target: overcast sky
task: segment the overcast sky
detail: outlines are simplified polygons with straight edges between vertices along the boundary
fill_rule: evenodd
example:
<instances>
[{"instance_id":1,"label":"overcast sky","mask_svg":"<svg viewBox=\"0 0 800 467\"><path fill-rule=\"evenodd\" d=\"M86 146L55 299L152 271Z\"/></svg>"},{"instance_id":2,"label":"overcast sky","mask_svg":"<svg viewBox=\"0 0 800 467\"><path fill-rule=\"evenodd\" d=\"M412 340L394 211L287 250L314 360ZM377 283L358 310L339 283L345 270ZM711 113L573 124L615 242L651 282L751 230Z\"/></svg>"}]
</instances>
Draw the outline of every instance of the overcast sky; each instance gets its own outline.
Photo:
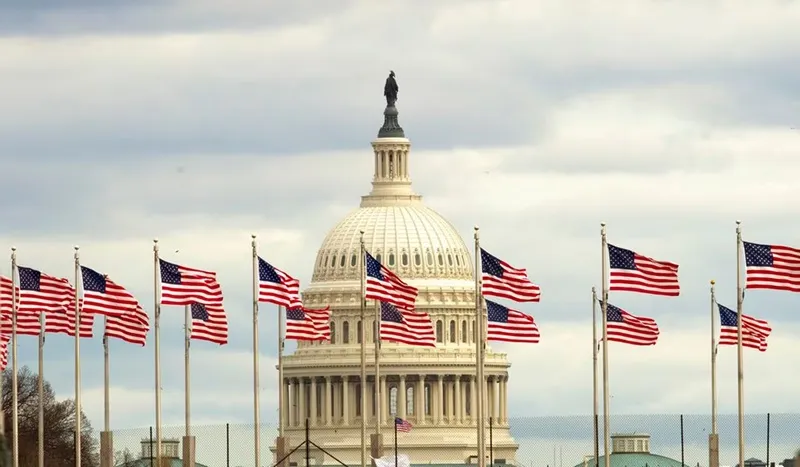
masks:
<instances>
[{"instance_id":1,"label":"overcast sky","mask_svg":"<svg viewBox=\"0 0 800 467\"><path fill-rule=\"evenodd\" d=\"M252 421L249 238L258 233L262 256L308 283L318 246L328 230L369 191L373 157L369 143L382 123L382 82L391 68L398 74L400 120L414 146L409 165L416 189L469 240L472 225L481 225L484 248L528 270L543 289L542 303L521 308L536 316L543 342L535 347L499 346L511 359L509 408L517 416L591 414L591 287L600 280L599 222L606 221L611 243L680 264L681 297L667 298L615 294L611 303L658 320L662 331L658 346L639 349L610 344L610 387L613 413L709 413L709 279L717 279L720 303L735 307L736 266L735 220L742 219L745 240L800 246L800 118L800 4L778 0L710 2L617 0L612 4L571 0L409 0L393 2L345 0L274 2L239 0L99 1L10 0L0 4L0 150L4 179L0 247L17 246L20 264L72 278L72 245L80 244L82 261L131 289L152 313L152 238L159 237L164 259L220 272L232 334L225 348L202 342L193 345L193 419L198 423L247 423ZM800 295L782 292L749 292L744 312L772 322L768 353L746 352L745 385L747 412L798 412ZM153 424L153 350L111 343L112 424L115 429ZM162 324L165 424L183 423L182 311L166 307ZM102 429L102 351L98 338L83 342L83 402L95 428ZM46 342L46 374L60 397L73 397L71 340L55 335ZM262 318L263 418L275 421L274 330L270 319ZM720 350L720 411L736 412L735 348ZM20 338L20 363L36 367L36 341Z\"/></svg>"}]
</instances>

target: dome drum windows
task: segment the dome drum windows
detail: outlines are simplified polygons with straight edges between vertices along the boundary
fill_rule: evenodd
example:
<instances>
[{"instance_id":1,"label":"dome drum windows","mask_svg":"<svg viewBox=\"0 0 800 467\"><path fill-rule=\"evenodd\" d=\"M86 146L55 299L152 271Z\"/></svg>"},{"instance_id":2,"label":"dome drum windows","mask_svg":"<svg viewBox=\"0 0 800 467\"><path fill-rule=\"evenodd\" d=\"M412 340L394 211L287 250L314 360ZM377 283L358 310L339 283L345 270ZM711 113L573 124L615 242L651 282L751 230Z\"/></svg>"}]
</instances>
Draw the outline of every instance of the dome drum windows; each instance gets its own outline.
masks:
<instances>
[{"instance_id":1,"label":"dome drum windows","mask_svg":"<svg viewBox=\"0 0 800 467\"><path fill-rule=\"evenodd\" d=\"M395 256L393 252L390 252L388 256L388 266L394 266L395 264Z\"/></svg>"},{"instance_id":2,"label":"dome drum windows","mask_svg":"<svg viewBox=\"0 0 800 467\"><path fill-rule=\"evenodd\" d=\"M426 254L426 261L428 266L432 266L434 261L433 260L433 256L431 252L429 250Z\"/></svg>"},{"instance_id":3,"label":"dome drum windows","mask_svg":"<svg viewBox=\"0 0 800 467\"><path fill-rule=\"evenodd\" d=\"M408 255L404 250L401 255L401 262L402 266L406 267L409 263L409 259Z\"/></svg>"},{"instance_id":4,"label":"dome drum windows","mask_svg":"<svg viewBox=\"0 0 800 467\"><path fill-rule=\"evenodd\" d=\"M358 259L356 254L354 253L351 257L350 265L351 267L355 267L357 265Z\"/></svg>"}]
</instances>

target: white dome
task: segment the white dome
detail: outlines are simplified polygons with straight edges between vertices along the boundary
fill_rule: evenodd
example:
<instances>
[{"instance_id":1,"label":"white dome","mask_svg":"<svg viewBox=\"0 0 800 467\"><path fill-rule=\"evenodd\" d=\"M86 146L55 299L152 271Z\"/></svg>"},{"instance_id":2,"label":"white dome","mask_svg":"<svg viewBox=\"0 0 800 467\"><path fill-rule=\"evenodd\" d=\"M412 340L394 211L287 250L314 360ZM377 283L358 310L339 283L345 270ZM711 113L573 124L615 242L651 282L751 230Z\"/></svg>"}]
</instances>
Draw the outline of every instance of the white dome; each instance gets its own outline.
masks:
<instances>
[{"instance_id":1,"label":"white dome","mask_svg":"<svg viewBox=\"0 0 800 467\"><path fill-rule=\"evenodd\" d=\"M312 282L358 281L360 269L358 258L360 246L360 231L364 232L365 249L372 255L403 278L417 283L419 279L435 279L439 285L442 279L474 281L471 255L465 243L453 226L436 212L418 201L409 205L361 207L351 212L327 234L317 255Z\"/></svg>"}]
</instances>

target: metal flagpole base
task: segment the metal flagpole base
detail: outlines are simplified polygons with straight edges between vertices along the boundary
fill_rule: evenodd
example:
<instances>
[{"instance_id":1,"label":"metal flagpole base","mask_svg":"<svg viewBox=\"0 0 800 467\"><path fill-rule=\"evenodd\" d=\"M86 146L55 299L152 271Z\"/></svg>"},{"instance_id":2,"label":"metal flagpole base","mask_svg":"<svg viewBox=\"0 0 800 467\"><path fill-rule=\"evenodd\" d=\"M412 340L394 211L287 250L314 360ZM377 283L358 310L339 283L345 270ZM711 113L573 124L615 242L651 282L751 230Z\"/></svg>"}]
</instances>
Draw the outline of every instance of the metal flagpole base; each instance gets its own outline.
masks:
<instances>
[{"instance_id":1,"label":"metal flagpole base","mask_svg":"<svg viewBox=\"0 0 800 467\"><path fill-rule=\"evenodd\" d=\"M709 467L719 467L719 439L717 434L709 434Z\"/></svg>"},{"instance_id":2,"label":"metal flagpole base","mask_svg":"<svg viewBox=\"0 0 800 467\"><path fill-rule=\"evenodd\" d=\"M383 457L383 434L370 434L370 454L372 458L378 458ZM371 464L374 465L374 462Z\"/></svg>"},{"instance_id":3,"label":"metal flagpole base","mask_svg":"<svg viewBox=\"0 0 800 467\"><path fill-rule=\"evenodd\" d=\"M113 433L110 431L102 431L100 434L100 467L114 467Z\"/></svg>"},{"instance_id":4,"label":"metal flagpole base","mask_svg":"<svg viewBox=\"0 0 800 467\"><path fill-rule=\"evenodd\" d=\"M277 467L289 467L289 459L284 459L288 453L287 447L288 445L288 441L286 437L276 437L275 461L281 461L274 465Z\"/></svg>"},{"instance_id":5,"label":"metal flagpole base","mask_svg":"<svg viewBox=\"0 0 800 467\"><path fill-rule=\"evenodd\" d=\"M183 460L182 465L186 467L195 467L195 442L196 438L193 436L185 436L182 438L182 442Z\"/></svg>"}]
</instances>

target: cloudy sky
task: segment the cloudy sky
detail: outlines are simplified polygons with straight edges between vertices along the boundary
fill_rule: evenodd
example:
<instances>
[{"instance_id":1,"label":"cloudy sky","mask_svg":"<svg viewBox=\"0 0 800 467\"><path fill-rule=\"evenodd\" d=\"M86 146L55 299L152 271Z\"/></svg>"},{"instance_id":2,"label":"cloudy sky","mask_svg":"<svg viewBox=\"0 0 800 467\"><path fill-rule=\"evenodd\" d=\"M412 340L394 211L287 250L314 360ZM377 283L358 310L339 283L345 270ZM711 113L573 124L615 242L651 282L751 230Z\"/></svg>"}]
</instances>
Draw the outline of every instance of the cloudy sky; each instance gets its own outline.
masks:
<instances>
[{"instance_id":1,"label":"cloudy sky","mask_svg":"<svg viewBox=\"0 0 800 467\"><path fill-rule=\"evenodd\" d=\"M149 312L153 310L152 238L159 237L164 258L220 272L232 331L229 346L193 345L193 410L196 423L248 423L252 419L249 237L258 233L262 255L307 282L322 237L370 188L372 155L369 143L382 122L382 85L389 68L398 72L400 120L413 144L411 168L415 188L468 239L472 225L480 224L485 248L529 270L543 290L543 302L522 308L534 314L544 337L536 348L502 347L512 362L509 406L515 416L591 414L591 287L600 280L599 222L607 222L610 242L681 265L682 296L673 299L617 294L611 303L658 320L663 331L658 346L644 349L609 346L613 413L707 413L709 409L709 279L717 279L720 302L734 306L736 279L735 220L742 219L745 240L800 246L800 158L800 59L800 4L778 0L710 2L618 0L613 5L569 0L458 0L382 2L347 0L272 2L241 0L98 1L10 0L0 5L0 149L5 185L0 201L0 246L18 248L19 263L71 278L73 245L80 244L82 263L106 273L135 292ZM770 320L774 328L768 353L747 352L745 389L747 412L798 412L800 321L800 295L756 290L748 294L745 312ZM153 350L114 342L111 347L112 427L146 427L153 422ZM183 421L182 310L165 308L162 321L164 423L178 425ZM102 429L102 356L100 339L83 341L83 397L85 409L97 429ZM55 335L46 343L46 375L61 398L73 396L71 340ZM274 330L269 319L262 319L263 418L275 421ZM720 411L736 412L735 349L720 350ZM36 366L36 346L32 339L20 338L19 363Z\"/></svg>"}]
</instances>

